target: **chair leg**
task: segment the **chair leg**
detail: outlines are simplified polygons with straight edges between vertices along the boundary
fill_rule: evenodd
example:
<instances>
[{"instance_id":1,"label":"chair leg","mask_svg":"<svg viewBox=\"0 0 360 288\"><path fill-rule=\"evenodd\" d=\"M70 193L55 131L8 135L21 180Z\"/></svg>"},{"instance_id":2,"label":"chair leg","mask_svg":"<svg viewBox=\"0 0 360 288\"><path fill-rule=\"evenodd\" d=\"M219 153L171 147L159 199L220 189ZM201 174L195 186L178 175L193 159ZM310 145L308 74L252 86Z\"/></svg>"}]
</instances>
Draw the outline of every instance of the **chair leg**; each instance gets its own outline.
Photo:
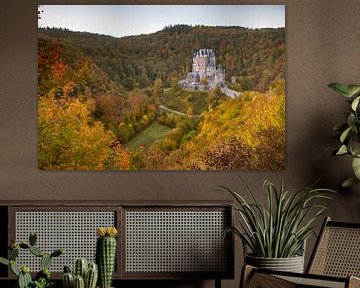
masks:
<instances>
[{"instance_id":1,"label":"chair leg","mask_svg":"<svg viewBox=\"0 0 360 288\"><path fill-rule=\"evenodd\" d=\"M255 268L249 265L244 265L244 268L243 266L241 276L239 288L244 288L248 287L252 275Z\"/></svg>"}]
</instances>

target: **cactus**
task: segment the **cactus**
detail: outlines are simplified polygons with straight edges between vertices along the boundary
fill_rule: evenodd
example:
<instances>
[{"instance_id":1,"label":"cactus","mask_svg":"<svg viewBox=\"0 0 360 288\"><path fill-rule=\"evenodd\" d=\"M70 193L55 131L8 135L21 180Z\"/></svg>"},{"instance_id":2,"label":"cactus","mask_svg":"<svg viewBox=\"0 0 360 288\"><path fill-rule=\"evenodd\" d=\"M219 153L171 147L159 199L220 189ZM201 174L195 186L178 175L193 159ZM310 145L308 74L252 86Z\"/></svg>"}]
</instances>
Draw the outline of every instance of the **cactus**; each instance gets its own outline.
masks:
<instances>
[{"instance_id":1,"label":"cactus","mask_svg":"<svg viewBox=\"0 0 360 288\"><path fill-rule=\"evenodd\" d=\"M55 250L55 251L51 253L51 257L57 257L64 253L64 250L62 249L59 249Z\"/></svg>"},{"instance_id":2,"label":"cactus","mask_svg":"<svg viewBox=\"0 0 360 288\"><path fill-rule=\"evenodd\" d=\"M32 232L31 232L29 236L29 243L31 246L35 246L37 241L37 237L36 233Z\"/></svg>"},{"instance_id":3,"label":"cactus","mask_svg":"<svg viewBox=\"0 0 360 288\"><path fill-rule=\"evenodd\" d=\"M85 288L95 288L96 286L97 281L98 277L98 267L96 263L89 263L87 273L86 271L85 284Z\"/></svg>"},{"instance_id":4,"label":"cactus","mask_svg":"<svg viewBox=\"0 0 360 288\"><path fill-rule=\"evenodd\" d=\"M71 268L69 266L65 265L63 269L63 273L71 273Z\"/></svg>"},{"instance_id":5,"label":"cactus","mask_svg":"<svg viewBox=\"0 0 360 288\"><path fill-rule=\"evenodd\" d=\"M22 242L22 243L19 244L19 247L23 249L29 249L30 245L27 244Z\"/></svg>"},{"instance_id":6,"label":"cactus","mask_svg":"<svg viewBox=\"0 0 360 288\"><path fill-rule=\"evenodd\" d=\"M50 280L50 273L49 268L53 257L59 256L63 253L63 249L59 249L50 254L45 253L35 246L37 237L35 233L30 233L29 240L29 244L23 242L17 243L14 241L12 241L8 252L8 259L0 257L0 263L10 266L12 271L18 278L18 284L19 288L38 287L49 287L52 283ZM41 257L41 264L40 262L41 270L35 275L35 281L32 280L29 267L25 266L19 267L16 262L20 249L28 250L29 252L38 257Z\"/></svg>"},{"instance_id":7,"label":"cactus","mask_svg":"<svg viewBox=\"0 0 360 288\"><path fill-rule=\"evenodd\" d=\"M19 267L17 266L15 261L13 260L12 259L9 263L11 269L13 273L17 276L19 276L20 272L21 272Z\"/></svg>"},{"instance_id":8,"label":"cactus","mask_svg":"<svg viewBox=\"0 0 360 288\"><path fill-rule=\"evenodd\" d=\"M68 273L64 273L62 278L63 282L63 287L66 288L73 288L74 286L74 277L72 273L66 272Z\"/></svg>"},{"instance_id":9,"label":"cactus","mask_svg":"<svg viewBox=\"0 0 360 288\"><path fill-rule=\"evenodd\" d=\"M47 280L49 279L51 274L48 268L45 268L41 270L35 275L35 280L40 281L41 279L45 279Z\"/></svg>"},{"instance_id":10,"label":"cactus","mask_svg":"<svg viewBox=\"0 0 360 288\"><path fill-rule=\"evenodd\" d=\"M45 269L45 268L49 269L52 261L52 258L50 254L46 253L45 252L41 258L41 264L40 262L41 269Z\"/></svg>"},{"instance_id":11,"label":"cactus","mask_svg":"<svg viewBox=\"0 0 360 288\"><path fill-rule=\"evenodd\" d=\"M79 258L75 261L74 272L75 276L81 276L84 280L85 278L86 272L88 267L88 263L86 258Z\"/></svg>"},{"instance_id":12,"label":"cactus","mask_svg":"<svg viewBox=\"0 0 360 288\"><path fill-rule=\"evenodd\" d=\"M74 264L74 271L72 274L69 266L64 266L63 280L63 284L64 288L79 288L76 285L80 287L87 288L95 288L97 283L98 273L97 265L95 263L91 263L87 264L88 263L87 259L83 258L77 258Z\"/></svg>"},{"instance_id":13,"label":"cactus","mask_svg":"<svg viewBox=\"0 0 360 288\"><path fill-rule=\"evenodd\" d=\"M15 261L19 254L19 246L16 245L16 246L8 251L8 254L9 260L13 260Z\"/></svg>"},{"instance_id":14,"label":"cactus","mask_svg":"<svg viewBox=\"0 0 360 288\"><path fill-rule=\"evenodd\" d=\"M96 255L96 259L99 271L99 283L100 288L110 288L111 286L112 276L114 269L116 254L116 238L117 232L116 228L112 227L108 227L106 228L98 228L97 233L99 237L97 240Z\"/></svg>"},{"instance_id":15,"label":"cactus","mask_svg":"<svg viewBox=\"0 0 360 288\"><path fill-rule=\"evenodd\" d=\"M30 252L34 255L38 257L42 257L44 253L37 247L35 246L30 245L28 249L29 249Z\"/></svg>"},{"instance_id":16,"label":"cactus","mask_svg":"<svg viewBox=\"0 0 360 288\"><path fill-rule=\"evenodd\" d=\"M19 288L28 288L32 282L32 279L30 274L29 271L28 267L25 267L28 269L22 269L22 271L20 272L18 280L18 284ZM25 271L23 270L27 270L27 272Z\"/></svg>"},{"instance_id":17,"label":"cactus","mask_svg":"<svg viewBox=\"0 0 360 288\"><path fill-rule=\"evenodd\" d=\"M73 286L75 288L85 288L85 285L84 280L82 276L77 275L77 276L74 277Z\"/></svg>"}]
</instances>

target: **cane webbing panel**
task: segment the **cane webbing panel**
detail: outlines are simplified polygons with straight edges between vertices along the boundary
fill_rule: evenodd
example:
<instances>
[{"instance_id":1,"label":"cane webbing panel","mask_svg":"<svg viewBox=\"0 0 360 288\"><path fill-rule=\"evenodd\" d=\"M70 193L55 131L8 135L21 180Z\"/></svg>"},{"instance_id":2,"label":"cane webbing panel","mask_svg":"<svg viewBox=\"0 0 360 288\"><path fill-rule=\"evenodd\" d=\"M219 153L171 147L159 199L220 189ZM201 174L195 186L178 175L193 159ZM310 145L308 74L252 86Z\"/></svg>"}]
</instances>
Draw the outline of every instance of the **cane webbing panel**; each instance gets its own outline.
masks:
<instances>
[{"instance_id":1,"label":"cane webbing panel","mask_svg":"<svg viewBox=\"0 0 360 288\"><path fill-rule=\"evenodd\" d=\"M96 241L96 228L106 226L115 226L115 211L16 211L16 242L24 241L28 243L29 232L37 232L37 246L47 253L50 253L57 249L62 248L66 251L64 254L53 259L50 271L54 272L62 272L64 264L72 267L75 258L84 257L91 261L95 261ZM23 251L21 248L17 263L28 265L31 271L40 271L40 258L33 255L28 251Z\"/></svg>"},{"instance_id":2,"label":"cane webbing panel","mask_svg":"<svg viewBox=\"0 0 360 288\"><path fill-rule=\"evenodd\" d=\"M358 228L326 226L324 230L313 262L309 272L315 274L337 276L353 276L360 277L360 229Z\"/></svg>"},{"instance_id":3,"label":"cane webbing panel","mask_svg":"<svg viewBox=\"0 0 360 288\"><path fill-rule=\"evenodd\" d=\"M125 212L125 272L196 272L221 272L227 270L225 243L224 245L223 234L226 224L226 217L224 211L186 210L137 210Z\"/></svg>"},{"instance_id":4,"label":"cane webbing panel","mask_svg":"<svg viewBox=\"0 0 360 288\"><path fill-rule=\"evenodd\" d=\"M345 278L343 282L336 281L326 280L318 278L308 278L304 277L304 278L300 277L290 276L276 276L282 279L286 280L297 285L293 287L320 287L325 288L323 287L330 288L344 288L346 287L345 282Z\"/></svg>"}]
</instances>

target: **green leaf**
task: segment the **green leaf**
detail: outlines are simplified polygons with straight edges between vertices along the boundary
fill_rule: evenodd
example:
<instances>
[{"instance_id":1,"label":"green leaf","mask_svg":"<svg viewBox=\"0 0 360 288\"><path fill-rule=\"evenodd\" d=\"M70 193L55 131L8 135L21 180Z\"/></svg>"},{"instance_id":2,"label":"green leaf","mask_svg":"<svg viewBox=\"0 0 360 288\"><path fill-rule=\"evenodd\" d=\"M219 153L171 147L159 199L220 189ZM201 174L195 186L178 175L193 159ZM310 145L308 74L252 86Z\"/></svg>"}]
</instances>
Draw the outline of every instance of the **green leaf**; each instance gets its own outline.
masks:
<instances>
[{"instance_id":1,"label":"green leaf","mask_svg":"<svg viewBox=\"0 0 360 288\"><path fill-rule=\"evenodd\" d=\"M351 93L349 91L347 86L343 84L339 83L330 83L332 84L328 84L328 87L332 89L341 95L349 98L351 97Z\"/></svg>"},{"instance_id":2,"label":"green leaf","mask_svg":"<svg viewBox=\"0 0 360 288\"><path fill-rule=\"evenodd\" d=\"M360 180L354 177L350 178L343 182L342 187L347 188L353 185L358 184L360 183Z\"/></svg>"},{"instance_id":3,"label":"green leaf","mask_svg":"<svg viewBox=\"0 0 360 288\"><path fill-rule=\"evenodd\" d=\"M9 260L2 257L0 257L0 263L5 265L9 265Z\"/></svg>"},{"instance_id":4,"label":"green leaf","mask_svg":"<svg viewBox=\"0 0 360 288\"><path fill-rule=\"evenodd\" d=\"M349 127L351 126L355 126L356 122L356 116L352 113L348 116L347 121L347 123Z\"/></svg>"},{"instance_id":5,"label":"green leaf","mask_svg":"<svg viewBox=\"0 0 360 288\"><path fill-rule=\"evenodd\" d=\"M347 91L348 90L350 95L353 96L360 92L360 85L348 85L347 87Z\"/></svg>"},{"instance_id":6,"label":"green leaf","mask_svg":"<svg viewBox=\"0 0 360 288\"><path fill-rule=\"evenodd\" d=\"M356 110L359 104L360 98L360 96L356 97L352 102L351 107L353 111L357 111Z\"/></svg>"},{"instance_id":7,"label":"green leaf","mask_svg":"<svg viewBox=\"0 0 360 288\"><path fill-rule=\"evenodd\" d=\"M347 146L348 147L348 151L355 157L359 157L360 155L360 139L358 135L355 134L351 136L349 142Z\"/></svg>"},{"instance_id":8,"label":"green leaf","mask_svg":"<svg viewBox=\"0 0 360 288\"><path fill-rule=\"evenodd\" d=\"M355 175L357 178L358 179L360 180L360 158L355 157L353 160L352 165L353 170Z\"/></svg>"},{"instance_id":9,"label":"green leaf","mask_svg":"<svg viewBox=\"0 0 360 288\"><path fill-rule=\"evenodd\" d=\"M352 127L349 127L345 130L343 132L340 137L341 144L342 142L343 144L346 139L349 133L352 129L354 127L350 126Z\"/></svg>"},{"instance_id":10,"label":"green leaf","mask_svg":"<svg viewBox=\"0 0 360 288\"><path fill-rule=\"evenodd\" d=\"M338 150L336 153L336 155L343 155L348 153L348 149L347 149L346 145L342 145Z\"/></svg>"}]
</instances>

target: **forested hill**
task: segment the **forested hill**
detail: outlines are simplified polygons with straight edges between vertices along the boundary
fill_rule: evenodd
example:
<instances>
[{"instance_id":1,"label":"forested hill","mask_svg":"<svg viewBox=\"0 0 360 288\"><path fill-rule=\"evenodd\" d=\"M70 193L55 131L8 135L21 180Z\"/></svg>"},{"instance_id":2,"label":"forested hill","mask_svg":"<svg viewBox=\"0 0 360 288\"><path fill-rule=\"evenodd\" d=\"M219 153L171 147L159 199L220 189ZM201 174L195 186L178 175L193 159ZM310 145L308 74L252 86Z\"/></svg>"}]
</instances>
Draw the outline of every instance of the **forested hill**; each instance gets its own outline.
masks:
<instances>
[{"instance_id":1,"label":"forested hill","mask_svg":"<svg viewBox=\"0 0 360 288\"><path fill-rule=\"evenodd\" d=\"M238 27L216 27L177 25L168 27L160 31L151 34L119 38L82 32L73 32L65 29L39 28L39 52L56 43L60 44L64 52L64 62L74 68L75 63L82 59L87 59L97 67L97 77L101 77L112 88L122 86L130 90L137 88L143 88L152 86L156 78L161 78L165 86L169 86L173 82L183 78L191 70L192 54L196 49L205 48L211 48L215 50L217 60L217 64L221 64L226 70L227 82L231 76L236 76L239 84L243 90L253 90L264 91L273 80L284 78L285 54L285 28L271 29L250 29Z\"/></svg>"}]
</instances>

